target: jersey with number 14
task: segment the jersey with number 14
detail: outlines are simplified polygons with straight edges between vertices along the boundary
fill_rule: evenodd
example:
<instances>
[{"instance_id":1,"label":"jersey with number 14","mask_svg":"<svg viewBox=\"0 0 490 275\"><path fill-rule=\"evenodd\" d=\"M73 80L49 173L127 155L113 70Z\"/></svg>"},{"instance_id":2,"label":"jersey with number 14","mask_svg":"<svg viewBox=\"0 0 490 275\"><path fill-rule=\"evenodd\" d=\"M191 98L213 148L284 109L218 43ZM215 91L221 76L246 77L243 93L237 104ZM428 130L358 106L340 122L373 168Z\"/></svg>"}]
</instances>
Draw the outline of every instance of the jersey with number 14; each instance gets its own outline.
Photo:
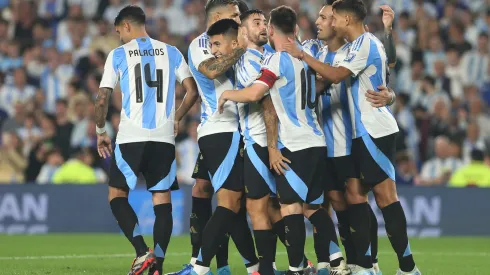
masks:
<instances>
[{"instance_id":1,"label":"jersey with number 14","mask_svg":"<svg viewBox=\"0 0 490 275\"><path fill-rule=\"evenodd\" d=\"M191 76L188 66L179 50L175 47L147 37L140 37L115 49L108 54L100 87L114 89L119 80L122 96L121 120L116 140L117 144L152 141L174 144L175 86L176 80L180 82Z\"/></svg>"},{"instance_id":2,"label":"jersey with number 14","mask_svg":"<svg viewBox=\"0 0 490 275\"><path fill-rule=\"evenodd\" d=\"M266 85L270 88L270 95L279 119L279 137L283 145L288 149L293 152L309 148L326 146L324 136L316 117L315 108L317 104L315 86L315 76L306 63L294 58L286 52L277 52L264 60L260 76L255 83Z\"/></svg>"}]
</instances>

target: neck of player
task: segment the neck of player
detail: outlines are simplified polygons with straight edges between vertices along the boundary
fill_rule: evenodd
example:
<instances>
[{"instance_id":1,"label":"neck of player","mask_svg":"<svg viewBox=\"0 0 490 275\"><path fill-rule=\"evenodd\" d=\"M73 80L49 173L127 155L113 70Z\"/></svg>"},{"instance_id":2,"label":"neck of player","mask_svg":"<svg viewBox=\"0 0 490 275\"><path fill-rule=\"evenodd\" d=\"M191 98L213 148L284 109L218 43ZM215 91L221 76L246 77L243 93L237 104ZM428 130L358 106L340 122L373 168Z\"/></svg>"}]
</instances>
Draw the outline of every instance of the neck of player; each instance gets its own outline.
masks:
<instances>
[{"instance_id":1,"label":"neck of player","mask_svg":"<svg viewBox=\"0 0 490 275\"><path fill-rule=\"evenodd\" d=\"M145 29L143 28L140 30L135 31L131 38L131 40L132 40L143 37L149 37L149 36Z\"/></svg>"},{"instance_id":2,"label":"neck of player","mask_svg":"<svg viewBox=\"0 0 490 275\"><path fill-rule=\"evenodd\" d=\"M253 49L258 51L262 53L264 53L264 48L263 46L259 46L255 43L251 42L249 42L247 46L249 49Z\"/></svg>"},{"instance_id":3,"label":"neck of player","mask_svg":"<svg viewBox=\"0 0 490 275\"><path fill-rule=\"evenodd\" d=\"M363 24L361 23L362 24L357 24L350 29L347 33L347 37L346 37L349 42L352 42L360 36L365 33L365 28Z\"/></svg>"},{"instance_id":4,"label":"neck of player","mask_svg":"<svg viewBox=\"0 0 490 275\"><path fill-rule=\"evenodd\" d=\"M274 41L275 49L276 52L280 52L284 50L283 48L283 44L285 43L289 43L288 37L289 38L293 41L296 41L296 37L295 39L294 35L288 36L284 35L282 36L277 36Z\"/></svg>"},{"instance_id":5,"label":"neck of player","mask_svg":"<svg viewBox=\"0 0 490 275\"><path fill-rule=\"evenodd\" d=\"M334 52L335 52L345 44L345 39L341 37L335 37L331 39L326 41L326 43L328 46L328 50Z\"/></svg>"}]
</instances>

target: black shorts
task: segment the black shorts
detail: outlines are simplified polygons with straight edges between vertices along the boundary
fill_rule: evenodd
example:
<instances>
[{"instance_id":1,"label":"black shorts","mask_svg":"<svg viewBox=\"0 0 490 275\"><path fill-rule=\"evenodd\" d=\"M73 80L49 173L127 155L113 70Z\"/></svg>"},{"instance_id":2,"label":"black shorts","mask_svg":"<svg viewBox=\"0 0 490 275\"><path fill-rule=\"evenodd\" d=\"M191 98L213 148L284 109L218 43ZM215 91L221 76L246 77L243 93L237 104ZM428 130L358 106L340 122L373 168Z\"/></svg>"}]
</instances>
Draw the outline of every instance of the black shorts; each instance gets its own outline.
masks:
<instances>
[{"instance_id":1,"label":"black shorts","mask_svg":"<svg viewBox=\"0 0 490 275\"><path fill-rule=\"evenodd\" d=\"M197 179L202 179L210 181L209 172L207 171L209 171L206 165L204 159L203 161L203 156L201 152L199 152L198 158L197 158L194 170L192 176L192 178Z\"/></svg>"},{"instance_id":2,"label":"black shorts","mask_svg":"<svg viewBox=\"0 0 490 275\"><path fill-rule=\"evenodd\" d=\"M202 161L207 168L210 176L213 187L215 192L222 188L233 191L242 191L244 187L243 182L243 159L240 154L241 150L240 149L240 144L241 136L239 132L220 133L201 137L198 142L200 150L203 156Z\"/></svg>"},{"instance_id":3,"label":"black shorts","mask_svg":"<svg viewBox=\"0 0 490 275\"><path fill-rule=\"evenodd\" d=\"M136 142L134 143L116 144L111 164L109 182L109 186L125 190L134 189L137 183L138 177L140 173L144 176L148 191L160 191L177 190L179 189L176 176L176 171L175 146L171 144L162 142Z\"/></svg>"},{"instance_id":4,"label":"black shorts","mask_svg":"<svg viewBox=\"0 0 490 275\"><path fill-rule=\"evenodd\" d=\"M326 187L326 191L345 191L345 184L347 179L352 178L358 178L354 165L351 154L347 156L337 157L331 157L327 158L326 163L326 181L325 179Z\"/></svg>"},{"instance_id":5,"label":"black shorts","mask_svg":"<svg viewBox=\"0 0 490 275\"><path fill-rule=\"evenodd\" d=\"M267 195L276 193L276 185L274 176L269 167L269 155L267 147L262 147L258 144L254 144L247 147L245 151L244 160L244 174L245 190L248 198L255 199L259 199L264 197Z\"/></svg>"},{"instance_id":6,"label":"black shorts","mask_svg":"<svg viewBox=\"0 0 490 275\"><path fill-rule=\"evenodd\" d=\"M358 176L363 182L372 187L384 181L389 178L395 181L395 172L394 159L396 142L396 133L376 139L368 135L353 140L352 149L352 157L356 166Z\"/></svg>"},{"instance_id":7,"label":"black shorts","mask_svg":"<svg viewBox=\"0 0 490 275\"><path fill-rule=\"evenodd\" d=\"M324 188L323 183L325 179L325 163L327 152L326 147L315 147L293 152L289 151L286 147L281 150L284 157L290 160L289 169L285 175L277 176L276 174L277 195L281 204L290 204L300 202L304 202L310 204L322 204L324 197Z\"/></svg>"}]
</instances>

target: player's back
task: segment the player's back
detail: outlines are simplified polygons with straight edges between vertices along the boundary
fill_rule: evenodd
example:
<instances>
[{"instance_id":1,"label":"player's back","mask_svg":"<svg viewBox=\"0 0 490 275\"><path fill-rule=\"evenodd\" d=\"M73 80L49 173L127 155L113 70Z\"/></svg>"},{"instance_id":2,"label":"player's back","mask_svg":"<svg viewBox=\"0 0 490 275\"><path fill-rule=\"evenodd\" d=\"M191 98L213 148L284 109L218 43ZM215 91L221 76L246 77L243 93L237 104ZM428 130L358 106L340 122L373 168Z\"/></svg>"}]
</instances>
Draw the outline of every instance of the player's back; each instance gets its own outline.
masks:
<instances>
[{"instance_id":1,"label":"player's back","mask_svg":"<svg viewBox=\"0 0 490 275\"><path fill-rule=\"evenodd\" d=\"M265 60L263 66L263 74L267 74L272 73L277 80L273 85L270 92L280 123L280 129L279 133L281 142L291 151L296 151L314 147L324 147L325 143L324 136L318 123L315 108L317 104L315 88L315 76L312 70L310 70L307 64L293 57L285 52L277 52Z\"/></svg>"},{"instance_id":2,"label":"player's back","mask_svg":"<svg viewBox=\"0 0 490 275\"><path fill-rule=\"evenodd\" d=\"M345 82L337 84L332 84L328 89L321 97L319 103L319 116L324 132L327 148L328 157L337 157L350 155L352 142L352 124L350 112L350 105L352 102L349 98ZM328 47L322 48L318 55L318 60L324 63L335 67L346 58L350 44L345 44L336 51L329 51Z\"/></svg>"},{"instance_id":3,"label":"player's back","mask_svg":"<svg viewBox=\"0 0 490 275\"><path fill-rule=\"evenodd\" d=\"M175 47L147 37L140 37L115 49L109 54L101 87L113 84L119 80L122 94L122 101L121 120L116 143L122 143L148 141L156 141L174 143L173 125L174 119L175 85L176 79L180 82L190 76L187 65L182 55ZM112 63L114 73L110 75L107 65Z\"/></svg>"},{"instance_id":4,"label":"player's back","mask_svg":"<svg viewBox=\"0 0 490 275\"><path fill-rule=\"evenodd\" d=\"M365 33L352 42L347 57L340 65L347 68L353 73L353 77L347 78L346 83L350 92L349 93L354 103L354 108L350 111L354 118L353 128L355 137L360 137L364 135L369 134L375 138L381 137L398 132L398 127L395 119L390 109L386 106L379 108L372 107L370 102L367 101L365 94L368 90L379 91L378 86L386 86L387 58L382 42L371 33Z\"/></svg>"},{"instance_id":5,"label":"player's back","mask_svg":"<svg viewBox=\"0 0 490 275\"><path fill-rule=\"evenodd\" d=\"M232 68L225 73L213 80L208 78L198 70L200 64L207 59L215 57L211 53L211 49L208 35L204 32L190 43L188 54L188 58L190 70L197 84L198 90L202 101L201 110L201 123L198 128L198 136L200 137L212 134L226 132L233 132L238 130L238 112L236 103L232 102L227 102L224 107L224 111L221 115L217 110L218 100L225 90L234 90L235 76Z\"/></svg>"}]
</instances>

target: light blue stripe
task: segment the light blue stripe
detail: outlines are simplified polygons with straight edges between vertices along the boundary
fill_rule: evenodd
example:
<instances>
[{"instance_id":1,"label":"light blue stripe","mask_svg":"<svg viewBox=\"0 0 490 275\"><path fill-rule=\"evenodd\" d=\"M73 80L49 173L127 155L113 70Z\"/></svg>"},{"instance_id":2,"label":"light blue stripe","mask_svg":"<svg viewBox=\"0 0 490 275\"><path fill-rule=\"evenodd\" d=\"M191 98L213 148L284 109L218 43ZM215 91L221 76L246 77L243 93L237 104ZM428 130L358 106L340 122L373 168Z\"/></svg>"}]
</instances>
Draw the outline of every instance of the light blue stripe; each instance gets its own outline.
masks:
<instances>
[{"instance_id":1,"label":"light blue stripe","mask_svg":"<svg viewBox=\"0 0 490 275\"><path fill-rule=\"evenodd\" d=\"M480 86L482 83L484 79L483 74L483 65L484 59L482 58L480 58L477 67L477 72L476 77L477 77L476 81L478 86Z\"/></svg>"},{"instance_id":2,"label":"light blue stripe","mask_svg":"<svg viewBox=\"0 0 490 275\"><path fill-rule=\"evenodd\" d=\"M327 156L330 157L334 157L334 150L335 152L333 133L333 121L331 111L331 107L330 100L331 96L327 95L322 95L323 107L322 113L323 115L323 125L325 134L325 138L327 147Z\"/></svg>"},{"instance_id":3,"label":"light blue stripe","mask_svg":"<svg viewBox=\"0 0 490 275\"><path fill-rule=\"evenodd\" d=\"M202 261L202 247L199 251L199 253L197 259L198 261Z\"/></svg>"},{"instance_id":4,"label":"light blue stripe","mask_svg":"<svg viewBox=\"0 0 490 275\"><path fill-rule=\"evenodd\" d=\"M129 80L128 66L126 58L126 54L123 47L120 47L113 51L113 67L115 68L115 72L121 74L119 75L120 81L120 85L121 91L123 95L122 102L122 107L127 117L131 118L130 110L131 94Z\"/></svg>"},{"instance_id":5,"label":"light blue stripe","mask_svg":"<svg viewBox=\"0 0 490 275\"><path fill-rule=\"evenodd\" d=\"M248 52L258 57L258 58L262 58L263 57L262 53L261 53L258 51L254 49L248 49Z\"/></svg>"},{"instance_id":6,"label":"light blue stripe","mask_svg":"<svg viewBox=\"0 0 490 275\"><path fill-rule=\"evenodd\" d=\"M176 176L177 167L176 160L174 160L171 165L168 175L154 186L153 187L148 189L150 191L164 191L169 190L173 183L175 182Z\"/></svg>"},{"instance_id":7,"label":"light blue stripe","mask_svg":"<svg viewBox=\"0 0 490 275\"><path fill-rule=\"evenodd\" d=\"M119 144L116 144L115 152L116 164L117 166L124 176L126 180L126 182L129 188L133 190L135 187L137 183L137 177L129 165L124 159L120 150Z\"/></svg>"},{"instance_id":8,"label":"light blue stripe","mask_svg":"<svg viewBox=\"0 0 490 275\"><path fill-rule=\"evenodd\" d=\"M349 109L349 105L347 91L346 86L344 81L342 81L341 84L340 98L342 113L342 119L344 124L345 130L346 146L346 150L345 154L348 155L352 154L351 153L352 143L352 136L353 138L352 131L353 131L352 126L351 115Z\"/></svg>"},{"instance_id":9,"label":"light blue stripe","mask_svg":"<svg viewBox=\"0 0 490 275\"><path fill-rule=\"evenodd\" d=\"M340 248L335 242L331 241L330 240L329 249L329 254L332 255L336 253L337 253L341 252Z\"/></svg>"},{"instance_id":10,"label":"light blue stripe","mask_svg":"<svg viewBox=\"0 0 490 275\"><path fill-rule=\"evenodd\" d=\"M351 78L352 84L351 88L354 104L355 125L356 127L356 137L360 137L366 134L367 134L367 132L361 120L361 116L359 98L359 82L359 78Z\"/></svg>"},{"instance_id":11,"label":"light blue stripe","mask_svg":"<svg viewBox=\"0 0 490 275\"><path fill-rule=\"evenodd\" d=\"M322 192L321 196L314 200L315 201L307 202L307 203L311 205L319 205L323 203L324 201L324 195Z\"/></svg>"},{"instance_id":12,"label":"light blue stripe","mask_svg":"<svg viewBox=\"0 0 490 275\"><path fill-rule=\"evenodd\" d=\"M306 199L308 192L308 188L301 178L292 170L290 168L288 171L287 169L285 176L289 184L292 188L299 196L302 200L305 203Z\"/></svg>"},{"instance_id":13,"label":"light blue stripe","mask_svg":"<svg viewBox=\"0 0 490 275\"><path fill-rule=\"evenodd\" d=\"M371 244L370 244L365 254L365 256L371 256Z\"/></svg>"},{"instance_id":14,"label":"light blue stripe","mask_svg":"<svg viewBox=\"0 0 490 275\"><path fill-rule=\"evenodd\" d=\"M277 192L276 187L276 183L273 175L271 171L267 165L263 163L263 162L260 158L255 151L253 146L248 146L246 150L247 154L258 173L259 173L269 187L272 193L276 194Z\"/></svg>"},{"instance_id":15,"label":"light blue stripe","mask_svg":"<svg viewBox=\"0 0 490 275\"><path fill-rule=\"evenodd\" d=\"M58 79L56 75L54 74L53 73L53 78L55 94L55 101L61 97L60 92L60 84ZM56 108L55 105L54 108Z\"/></svg>"},{"instance_id":16,"label":"light blue stripe","mask_svg":"<svg viewBox=\"0 0 490 275\"><path fill-rule=\"evenodd\" d=\"M140 236L141 235L141 231L139 226L138 223L136 223L133 231L133 238L137 236Z\"/></svg>"},{"instance_id":17,"label":"light blue stripe","mask_svg":"<svg viewBox=\"0 0 490 275\"><path fill-rule=\"evenodd\" d=\"M232 169L239 150L240 133L238 131L233 133L232 142L228 152L223 161L214 174L211 178L212 184L216 193L222 186L228 177Z\"/></svg>"},{"instance_id":18,"label":"light blue stripe","mask_svg":"<svg viewBox=\"0 0 490 275\"><path fill-rule=\"evenodd\" d=\"M284 52L281 52L280 57L280 76L284 76L288 83L279 89L280 97L285 109L287 115L291 122L296 126L301 127L298 118L296 111L295 75L293 62L288 54Z\"/></svg>"},{"instance_id":19,"label":"light blue stripe","mask_svg":"<svg viewBox=\"0 0 490 275\"><path fill-rule=\"evenodd\" d=\"M386 174L389 178L395 181L395 169L389 158L378 148L369 135L363 135L362 138L368 150L372 157L379 166Z\"/></svg>"},{"instance_id":20,"label":"light blue stripe","mask_svg":"<svg viewBox=\"0 0 490 275\"><path fill-rule=\"evenodd\" d=\"M254 142L249 133L250 131L249 127L248 126L248 122L250 111L250 104L244 104L243 108L244 108L245 115L244 116L245 124L245 128L243 132L244 134L244 138L246 142L246 145L248 145L251 143L253 144Z\"/></svg>"},{"instance_id":21,"label":"light blue stripe","mask_svg":"<svg viewBox=\"0 0 490 275\"><path fill-rule=\"evenodd\" d=\"M412 255L411 249L410 247L410 243L408 243L403 255L403 257L406 257Z\"/></svg>"},{"instance_id":22,"label":"light blue stripe","mask_svg":"<svg viewBox=\"0 0 490 275\"><path fill-rule=\"evenodd\" d=\"M146 129L152 129L156 128L156 120L155 116L156 112L156 89L148 86L147 82L157 80L156 75L156 67L155 60L154 56L147 55L143 55L141 58L141 71L143 86L143 103L142 110L143 114L142 123L142 127ZM149 51L153 49L152 45L149 38L138 38L137 41L140 52L142 52L145 50ZM145 68L149 64L151 75L151 79L146 79ZM144 42L141 40L143 39L147 40Z\"/></svg>"},{"instance_id":23,"label":"light blue stripe","mask_svg":"<svg viewBox=\"0 0 490 275\"><path fill-rule=\"evenodd\" d=\"M154 249L154 253L156 257L160 258L164 258L165 254L163 250L160 246L161 245L157 244Z\"/></svg>"},{"instance_id":24,"label":"light blue stripe","mask_svg":"<svg viewBox=\"0 0 490 275\"><path fill-rule=\"evenodd\" d=\"M208 116L206 112L206 107L209 107L213 114L217 108L217 102L215 88L214 81L209 79L202 74L198 70L194 65L192 59L192 54L190 49L188 53L189 66L197 85L200 89L205 99L203 103L201 118L202 124L207 120Z\"/></svg>"},{"instance_id":25,"label":"light blue stripe","mask_svg":"<svg viewBox=\"0 0 490 275\"><path fill-rule=\"evenodd\" d=\"M474 65L476 57L475 55L472 55L470 58L468 66L469 70L469 73L470 77L473 76L474 69Z\"/></svg>"},{"instance_id":26,"label":"light blue stripe","mask_svg":"<svg viewBox=\"0 0 490 275\"><path fill-rule=\"evenodd\" d=\"M175 99L175 89L176 75L176 71L180 66L182 62L182 56L178 50L173 46L167 45L167 51L169 63L169 73L168 71L169 80L167 92L166 109L166 114L167 118L170 116Z\"/></svg>"},{"instance_id":27,"label":"light blue stripe","mask_svg":"<svg viewBox=\"0 0 490 275\"><path fill-rule=\"evenodd\" d=\"M256 71L257 73L261 71L261 65L253 60L249 60L249 62Z\"/></svg>"}]
</instances>

